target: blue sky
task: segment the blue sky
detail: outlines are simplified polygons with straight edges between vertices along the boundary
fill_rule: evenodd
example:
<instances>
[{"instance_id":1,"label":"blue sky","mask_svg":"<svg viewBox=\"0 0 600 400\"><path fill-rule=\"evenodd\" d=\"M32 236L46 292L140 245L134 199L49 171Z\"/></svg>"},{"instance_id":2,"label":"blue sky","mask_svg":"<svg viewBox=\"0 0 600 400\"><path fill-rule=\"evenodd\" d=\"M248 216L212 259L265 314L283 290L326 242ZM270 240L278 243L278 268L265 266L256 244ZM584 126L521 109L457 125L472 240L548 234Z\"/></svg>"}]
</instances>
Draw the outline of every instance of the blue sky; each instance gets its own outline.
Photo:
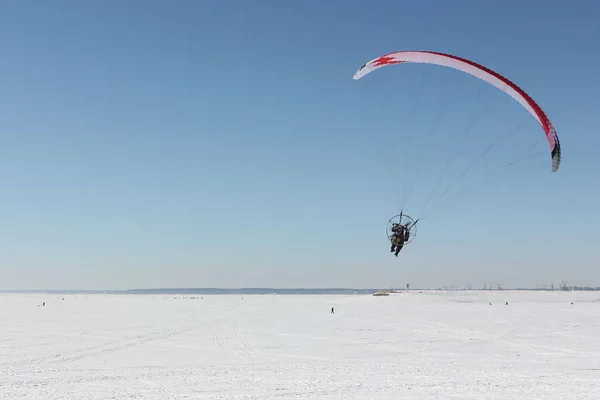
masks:
<instances>
[{"instance_id":1,"label":"blue sky","mask_svg":"<svg viewBox=\"0 0 600 400\"><path fill-rule=\"evenodd\" d=\"M376 2L342 1L101 1L2 1L0 14L0 289L112 289L154 287L383 287L404 285L408 279L415 287L496 283L509 287L536 286L564 280L581 285L600 285L597 263L599 185L598 61L600 4L592 0L561 6L539 0L491 2L469 1ZM456 143L475 112L483 146L508 129L517 132L494 160L508 163L536 138L538 150L548 151L541 129L513 100L456 71L394 66L353 82L352 75L363 63L382 54L407 48L449 52L487 65L518 83L541 105L555 125L564 150L560 172L550 173L549 153L540 158L542 167L501 173L498 179L467 194L420 222L417 238L396 258L389 253L384 230L388 219L399 211L400 188L409 186L405 173L417 170L418 161L403 162L407 156L427 153L422 174L413 175L419 188L405 205L404 212L417 216L444 168L449 143ZM408 133L419 140L438 130L431 146L405 141ZM467 143L460 154L473 157L480 151ZM484 174L492 170L488 164L473 168ZM481 107L480 94L490 102Z\"/></svg>"}]
</instances>

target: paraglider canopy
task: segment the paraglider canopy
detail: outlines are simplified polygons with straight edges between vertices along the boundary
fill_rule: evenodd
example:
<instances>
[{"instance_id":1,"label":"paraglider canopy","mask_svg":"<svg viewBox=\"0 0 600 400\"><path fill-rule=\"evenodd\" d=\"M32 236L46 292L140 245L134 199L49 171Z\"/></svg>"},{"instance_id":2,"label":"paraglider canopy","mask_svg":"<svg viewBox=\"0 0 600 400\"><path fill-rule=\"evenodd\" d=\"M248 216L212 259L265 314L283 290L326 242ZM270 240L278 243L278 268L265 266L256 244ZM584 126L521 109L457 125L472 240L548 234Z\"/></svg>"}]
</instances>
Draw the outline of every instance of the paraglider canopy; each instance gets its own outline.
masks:
<instances>
[{"instance_id":1,"label":"paraglider canopy","mask_svg":"<svg viewBox=\"0 0 600 400\"><path fill-rule=\"evenodd\" d=\"M523 90L505 77L486 67L466 59L445 53L426 51L400 51L387 54L374 59L366 63L354 74L353 79L358 80L373 71L386 66L405 63L419 63L440 65L459 70L482 80L505 92L522 105L539 123L544 131L550 147L552 163L552 171L556 172L559 168L561 159L561 149L557 134L552 124L540 106Z\"/></svg>"}]
</instances>

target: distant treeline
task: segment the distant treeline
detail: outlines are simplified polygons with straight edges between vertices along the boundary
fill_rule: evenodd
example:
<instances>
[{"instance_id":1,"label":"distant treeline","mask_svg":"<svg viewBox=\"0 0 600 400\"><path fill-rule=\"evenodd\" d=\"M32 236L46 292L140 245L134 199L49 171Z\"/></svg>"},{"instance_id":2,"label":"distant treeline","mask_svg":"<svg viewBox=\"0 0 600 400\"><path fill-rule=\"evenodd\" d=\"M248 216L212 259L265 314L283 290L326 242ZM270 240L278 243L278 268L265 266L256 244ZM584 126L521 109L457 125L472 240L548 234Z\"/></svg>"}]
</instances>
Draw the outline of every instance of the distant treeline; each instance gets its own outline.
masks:
<instances>
[{"instance_id":1,"label":"distant treeline","mask_svg":"<svg viewBox=\"0 0 600 400\"><path fill-rule=\"evenodd\" d=\"M526 288L506 289L473 289L476 290L483 290L487 291L491 290L494 291L503 290L526 291L600 291L600 287L587 287L571 286L566 287L562 287L554 289L548 288L540 288L530 289Z\"/></svg>"},{"instance_id":2,"label":"distant treeline","mask_svg":"<svg viewBox=\"0 0 600 400\"><path fill-rule=\"evenodd\" d=\"M312 295L323 294L371 294L376 292L380 289L362 289L340 288L324 288L320 289L300 288L290 288L286 289L276 288L233 288L229 289L219 288L189 288L185 289L175 288L165 289L134 289L120 292L126 294L204 294L208 295L213 294L244 294L248 295L255 294L287 294L291 295L308 294Z\"/></svg>"}]
</instances>

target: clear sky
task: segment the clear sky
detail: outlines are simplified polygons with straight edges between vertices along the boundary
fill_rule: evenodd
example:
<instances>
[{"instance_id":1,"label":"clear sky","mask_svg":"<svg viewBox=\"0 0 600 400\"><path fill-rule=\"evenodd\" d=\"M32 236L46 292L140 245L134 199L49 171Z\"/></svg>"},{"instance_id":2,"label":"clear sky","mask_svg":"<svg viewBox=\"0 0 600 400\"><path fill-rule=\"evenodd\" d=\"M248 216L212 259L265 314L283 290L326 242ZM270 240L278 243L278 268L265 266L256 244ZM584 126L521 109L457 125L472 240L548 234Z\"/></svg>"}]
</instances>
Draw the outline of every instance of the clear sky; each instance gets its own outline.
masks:
<instances>
[{"instance_id":1,"label":"clear sky","mask_svg":"<svg viewBox=\"0 0 600 400\"><path fill-rule=\"evenodd\" d=\"M0 289L114 289L160 287L383 287L404 285L407 280L415 287L465 286L502 283L507 287L534 287L566 280L571 284L600 286L598 263L600 171L597 153L600 145L599 100L600 2L581 0L569 3L537 0L471 1L233 1L44 1L14 0L0 3ZM477 134L489 144L504 131L516 130L495 160L509 163L532 142L543 152L542 168L503 170L498 179L467 193L420 222L417 238L396 258L391 255L384 231L388 219L398 212L409 181L402 173L423 170L414 180L423 191L411 193L403 211L417 218L445 167L449 144L458 142L473 121L474 111L478 122ZM453 53L487 65L518 83L542 106L556 126L564 153L560 171L551 174L549 151L540 126L511 98L457 71L396 65L353 82L352 75L363 63L382 54L406 48ZM465 143L460 154L476 159L480 151ZM427 137L436 130L429 145L406 139ZM429 157L402 162L422 151ZM488 163L472 169L487 174ZM483 107L479 97L492 99Z\"/></svg>"}]
</instances>

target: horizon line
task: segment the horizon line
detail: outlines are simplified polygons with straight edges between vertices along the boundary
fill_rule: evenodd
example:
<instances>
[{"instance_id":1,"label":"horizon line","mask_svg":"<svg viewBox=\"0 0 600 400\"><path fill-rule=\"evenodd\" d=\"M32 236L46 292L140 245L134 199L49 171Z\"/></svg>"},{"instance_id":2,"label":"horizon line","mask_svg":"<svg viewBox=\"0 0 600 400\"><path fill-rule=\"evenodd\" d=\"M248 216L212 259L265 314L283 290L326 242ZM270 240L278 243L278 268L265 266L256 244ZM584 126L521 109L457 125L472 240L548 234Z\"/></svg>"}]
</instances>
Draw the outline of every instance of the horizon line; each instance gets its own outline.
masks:
<instances>
[{"instance_id":1,"label":"horizon line","mask_svg":"<svg viewBox=\"0 0 600 400\"><path fill-rule=\"evenodd\" d=\"M519 290L542 291L563 291L575 290L600 291L600 287L584 286L579 286L571 285L565 290L561 287L553 288L526 288L453 288L445 286L436 288L363 288L341 287L271 287L197 287L145 288L121 289L0 289L0 293L68 293L72 292L89 293L114 293L151 292L171 292L169 293L196 291L221 291L225 292L256 291L320 291L356 291L367 292L385 290L408 291L482 291L496 291Z\"/></svg>"}]
</instances>

